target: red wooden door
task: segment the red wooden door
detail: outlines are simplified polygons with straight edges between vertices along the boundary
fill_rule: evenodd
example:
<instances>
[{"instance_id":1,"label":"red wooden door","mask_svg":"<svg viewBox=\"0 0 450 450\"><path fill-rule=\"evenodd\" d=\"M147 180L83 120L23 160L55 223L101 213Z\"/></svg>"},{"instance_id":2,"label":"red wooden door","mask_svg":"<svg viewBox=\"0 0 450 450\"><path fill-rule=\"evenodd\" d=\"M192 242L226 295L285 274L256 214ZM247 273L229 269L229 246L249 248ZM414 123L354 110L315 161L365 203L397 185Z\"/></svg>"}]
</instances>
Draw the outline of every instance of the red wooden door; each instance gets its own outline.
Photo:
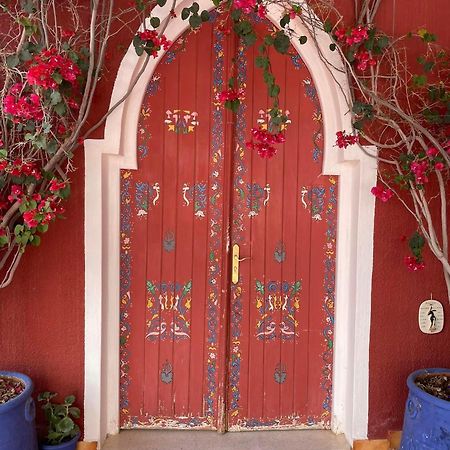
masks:
<instances>
[{"instance_id":1,"label":"red wooden door","mask_svg":"<svg viewBox=\"0 0 450 450\"><path fill-rule=\"evenodd\" d=\"M138 170L121 172L121 380L120 393L121 427L177 427L225 429L330 426L336 208L336 179L321 176L322 145L320 104L309 72L298 55L272 55L277 81L281 86L281 107L289 112L285 144L279 146L278 154L268 162L244 146L252 127L270 127L266 89L254 64L254 49L246 50L231 37L221 34L214 23L181 37L158 65L144 96L138 130ZM226 112L215 97L226 85L229 65L233 56L240 85L245 88L245 100L236 117ZM229 277L232 245L239 244L241 257L239 281L234 285Z\"/></svg>"}]
</instances>

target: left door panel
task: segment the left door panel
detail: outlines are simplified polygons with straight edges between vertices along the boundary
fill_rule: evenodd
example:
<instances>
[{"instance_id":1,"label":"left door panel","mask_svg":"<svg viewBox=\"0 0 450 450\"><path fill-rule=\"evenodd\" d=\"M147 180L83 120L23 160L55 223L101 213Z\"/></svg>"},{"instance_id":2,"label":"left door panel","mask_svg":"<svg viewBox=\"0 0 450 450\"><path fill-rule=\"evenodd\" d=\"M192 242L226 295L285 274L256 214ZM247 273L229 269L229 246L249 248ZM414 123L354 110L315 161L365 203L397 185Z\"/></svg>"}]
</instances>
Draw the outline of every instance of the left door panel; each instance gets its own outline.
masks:
<instances>
[{"instance_id":1,"label":"left door panel","mask_svg":"<svg viewBox=\"0 0 450 450\"><path fill-rule=\"evenodd\" d=\"M225 237L223 196L224 174L224 150L226 138L225 112L215 101L215 94L221 91L226 79L224 58L227 42L211 25L203 26L199 33L183 35L166 54L154 71L143 98L138 129L138 171L122 170L121 177L121 305L120 403L122 428L147 427L167 427L216 428L218 421L219 375L222 369L219 355L225 353L219 348L222 319L222 270Z\"/></svg>"}]
</instances>

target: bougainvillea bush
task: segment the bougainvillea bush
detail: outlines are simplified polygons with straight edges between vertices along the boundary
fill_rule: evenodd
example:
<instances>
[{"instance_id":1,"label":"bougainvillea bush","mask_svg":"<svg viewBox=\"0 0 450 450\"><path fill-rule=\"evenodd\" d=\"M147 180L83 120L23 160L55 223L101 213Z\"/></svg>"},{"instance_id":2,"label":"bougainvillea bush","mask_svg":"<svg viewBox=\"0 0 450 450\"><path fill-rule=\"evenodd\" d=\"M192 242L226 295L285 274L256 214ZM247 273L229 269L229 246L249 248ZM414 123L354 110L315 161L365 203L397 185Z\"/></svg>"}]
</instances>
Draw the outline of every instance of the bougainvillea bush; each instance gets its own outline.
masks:
<instances>
[{"instance_id":1,"label":"bougainvillea bush","mask_svg":"<svg viewBox=\"0 0 450 450\"><path fill-rule=\"evenodd\" d=\"M9 23L10 33L4 35L2 45L1 79L3 86L1 93L0 192L0 287L9 284L21 258L28 246L37 245L53 220L63 214L65 200L69 195L73 153L79 145L129 94L151 59L172 46L164 34L168 22L179 14L195 32L211 16L195 2L180 10L176 0L170 2L171 13L163 23L152 12L156 6L164 6L167 0L128 2L125 9L118 9L113 0L93 0L76 3L72 0L27 0L0 3L2 24ZM257 45L255 63L267 87L267 94L272 99L270 131L254 128L248 131L247 148L265 158L276 158L279 145L285 141L283 130L286 119L279 105L280 90L272 70L269 49L288 55L292 42L317 44L319 35L328 34L329 48L318 53L330 70L338 70L347 76L346 86L340 86L352 120L352 129L337 131L335 151L344 151L352 145L380 160L379 184L371 189L380 202L396 201L412 215L409 252L404 255L404 264L412 271L422 270L425 266L423 251L425 245L441 263L447 284L450 291L450 266L448 260L447 198L450 155L450 118L449 53L438 45L436 36L425 29L417 29L404 36L391 38L376 27L376 14L383 0L355 1L355 17L343 17L331 0L312 0L306 3L288 0L212 0L212 4L219 12L218 26L225 33L235 33L245 46ZM144 61L127 94L106 113L98 123L89 129L85 125L103 66L104 55L115 24L126 27L128 14L139 17L142 26L131 38L136 52ZM239 86L231 66L229 83L216 99L235 113L243 100L244 86ZM281 20L264 36L257 36L254 26L254 17L266 18L268 9L274 5L282 9ZM292 25L297 22L303 26L304 34L298 35ZM336 68L336 53L340 54L341 64ZM369 150L369 144L378 151Z\"/></svg>"}]
</instances>

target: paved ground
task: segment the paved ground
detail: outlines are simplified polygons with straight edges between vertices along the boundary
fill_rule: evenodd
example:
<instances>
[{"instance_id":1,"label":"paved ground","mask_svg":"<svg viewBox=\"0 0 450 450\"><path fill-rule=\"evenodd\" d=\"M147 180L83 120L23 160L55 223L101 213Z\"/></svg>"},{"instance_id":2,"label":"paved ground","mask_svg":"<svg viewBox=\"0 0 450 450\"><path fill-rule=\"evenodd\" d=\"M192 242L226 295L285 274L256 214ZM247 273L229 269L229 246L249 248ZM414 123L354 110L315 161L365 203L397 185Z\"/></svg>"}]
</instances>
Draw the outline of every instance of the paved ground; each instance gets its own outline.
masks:
<instances>
[{"instance_id":1,"label":"paved ground","mask_svg":"<svg viewBox=\"0 0 450 450\"><path fill-rule=\"evenodd\" d=\"M122 431L118 435L109 437L101 450L350 450L343 436L337 436L328 431L311 430L291 431L262 431L219 434L212 431L185 431L153 430L135 430L131 431Z\"/></svg>"}]
</instances>

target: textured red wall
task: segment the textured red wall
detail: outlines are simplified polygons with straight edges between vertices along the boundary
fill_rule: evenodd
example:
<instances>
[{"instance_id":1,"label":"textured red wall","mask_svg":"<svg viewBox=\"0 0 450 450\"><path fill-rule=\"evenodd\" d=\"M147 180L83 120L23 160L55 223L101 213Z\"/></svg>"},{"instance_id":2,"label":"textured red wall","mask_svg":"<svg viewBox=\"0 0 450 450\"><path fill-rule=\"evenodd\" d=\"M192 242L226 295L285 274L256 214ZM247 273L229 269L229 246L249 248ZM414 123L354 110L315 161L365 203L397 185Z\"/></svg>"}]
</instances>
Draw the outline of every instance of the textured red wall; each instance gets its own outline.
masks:
<instances>
[{"instance_id":1,"label":"textured red wall","mask_svg":"<svg viewBox=\"0 0 450 450\"><path fill-rule=\"evenodd\" d=\"M84 317L84 251L83 156L80 151L75 160L78 170L73 177L72 196L67 204L66 220L60 220L52 224L39 249L30 249L25 256L12 285L0 293L0 368L18 370L31 375L36 384L36 391L51 389L63 394L74 393L77 397L79 405L83 405ZM450 326L446 325L443 333L435 336L425 336L418 330L417 321L418 304L432 292L435 298L441 298L446 304L444 284L439 266L427 254L427 267L422 273L409 273L402 262L407 246L400 239L414 230L414 224L395 201L385 204L377 204L376 214L370 364L369 432L371 437L384 437L388 429L400 429L406 393L405 380L408 373L419 367L444 365L450 366L448 347L450 340ZM377 22L380 27L389 33L400 34L423 25L438 35L442 43L450 47L450 31L447 27L448 17L448 0L435 0L429 3L418 0L397 0L396 2L386 1L381 8ZM121 33L107 56L116 65L104 74L96 100L92 120L101 117L109 101L114 75L125 50L117 44L128 44L130 37ZM352 11L350 0L337 0L336 4ZM94 136L101 136L101 129ZM448 317L450 310L445 304Z\"/></svg>"},{"instance_id":2,"label":"textured red wall","mask_svg":"<svg viewBox=\"0 0 450 450\"><path fill-rule=\"evenodd\" d=\"M386 437L387 430L398 430L402 428L403 409L407 394L406 376L415 369L426 367L450 367L450 354L448 347L450 340L450 325L447 323L442 333L432 336L421 333L417 322L418 308L421 302L429 297L430 293L444 304L447 322L450 319L450 312L441 268L428 251L425 256L427 266L422 272L412 273L403 265L403 257L408 254L406 242L401 242L402 236L408 236L415 231L414 222L395 200L384 204L377 202L375 224L374 261L370 352L369 407L369 437ZM448 28L449 8L448 0L435 0L431 3L418 0L398 0L394 2L385 2L380 10L377 22L382 29L391 34L400 35L423 26L437 34L440 44L450 48L450 32Z\"/></svg>"},{"instance_id":3,"label":"textured red wall","mask_svg":"<svg viewBox=\"0 0 450 450\"><path fill-rule=\"evenodd\" d=\"M35 384L35 392L46 390L56 391L64 395L71 393L76 395L78 405L83 405L84 316L84 234L83 227L84 221L83 176L82 153L75 160L78 170L73 177L72 195L67 204L66 220L58 220L51 225L39 248L30 248L24 256L12 284L7 288L0 291L0 369L5 370L15 370L30 375Z\"/></svg>"}]
</instances>

